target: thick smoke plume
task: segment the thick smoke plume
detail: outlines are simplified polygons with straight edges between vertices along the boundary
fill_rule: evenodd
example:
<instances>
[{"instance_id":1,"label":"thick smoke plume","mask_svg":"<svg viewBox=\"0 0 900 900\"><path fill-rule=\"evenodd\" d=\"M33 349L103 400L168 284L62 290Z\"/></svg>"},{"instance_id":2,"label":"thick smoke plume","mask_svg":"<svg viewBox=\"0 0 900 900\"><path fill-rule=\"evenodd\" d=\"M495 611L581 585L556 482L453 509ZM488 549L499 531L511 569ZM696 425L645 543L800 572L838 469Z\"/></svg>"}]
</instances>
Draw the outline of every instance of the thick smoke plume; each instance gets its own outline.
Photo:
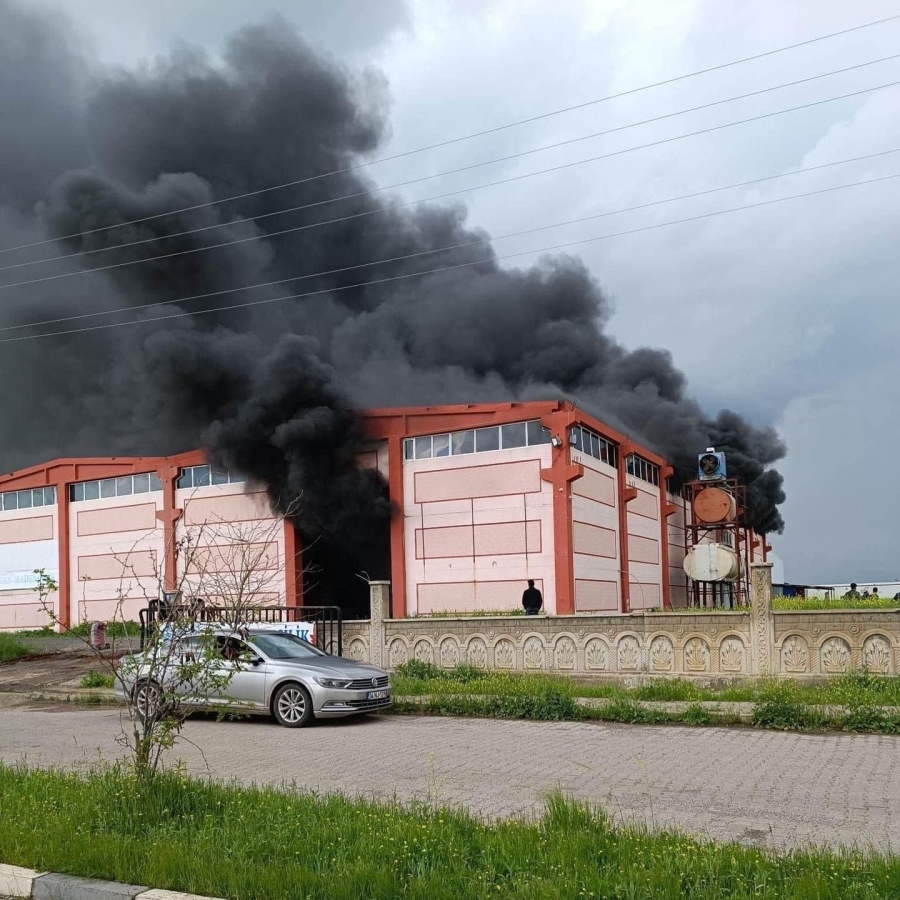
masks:
<instances>
[{"instance_id":1,"label":"thick smoke plume","mask_svg":"<svg viewBox=\"0 0 900 900\"><path fill-rule=\"evenodd\" d=\"M577 258L551 256L526 269L503 270L493 259L489 235L467 228L461 207L402 208L383 196L366 194L373 184L359 173L346 173L275 192L3 256L3 264L66 252L87 251L224 223L225 227L80 258L85 269L262 235L263 239L1 291L2 325L129 307L130 313L76 323L82 327L212 308L212 314L5 345L0 362L4 382L0 463L5 470L61 454L168 453L203 445L218 462L260 478L283 510L302 492L301 526L307 534L348 535L356 521L387 515L382 486L352 468L360 429L352 409L369 406L567 396L667 456L684 476L700 450L711 444L728 452L730 471L748 481L752 523L759 531L781 530L782 478L770 467L786 450L773 430L754 428L732 411L710 418L687 396L685 380L666 351L624 348L604 331L611 309L605 294ZM352 166L377 149L386 129L384 86L376 75L357 76L315 53L282 23L246 28L234 36L220 61L184 50L141 72L90 72L64 22L0 1L0 247L81 232ZM467 247L422 258L152 309L147 305L470 242ZM357 198L249 223L234 220L359 192ZM6 272L12 281L73 270L70 261ZM489 260L467 268L380 284L378 279L476 260ZM313 296L234 311L229 304L316 290ZM280 229L373 210L379 213L280 236Z\"/></svg>"}]
</instances>

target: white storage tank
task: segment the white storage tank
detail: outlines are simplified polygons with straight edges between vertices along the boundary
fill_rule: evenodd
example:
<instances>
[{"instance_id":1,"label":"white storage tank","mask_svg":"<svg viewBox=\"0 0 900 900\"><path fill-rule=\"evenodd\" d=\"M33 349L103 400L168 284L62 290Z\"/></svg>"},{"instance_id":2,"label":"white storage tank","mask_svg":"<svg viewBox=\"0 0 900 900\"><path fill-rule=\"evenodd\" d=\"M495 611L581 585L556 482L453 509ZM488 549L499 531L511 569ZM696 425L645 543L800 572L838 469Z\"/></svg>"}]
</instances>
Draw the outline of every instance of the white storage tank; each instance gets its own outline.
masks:
<instances>
[{"instance_id":1,"label":"white storage tank","mask_svg":"<svg viewBox=\"0 0 900 900\"><path fill-rule=\"evenodd\" d=\"M689 578L696 581L714 582L723 581L734 581L738 579L740 572L740 567L737 555L733 549L722 543L700 543L690 548L684 560L684 569Z\"/></svg>"}]
</instances>

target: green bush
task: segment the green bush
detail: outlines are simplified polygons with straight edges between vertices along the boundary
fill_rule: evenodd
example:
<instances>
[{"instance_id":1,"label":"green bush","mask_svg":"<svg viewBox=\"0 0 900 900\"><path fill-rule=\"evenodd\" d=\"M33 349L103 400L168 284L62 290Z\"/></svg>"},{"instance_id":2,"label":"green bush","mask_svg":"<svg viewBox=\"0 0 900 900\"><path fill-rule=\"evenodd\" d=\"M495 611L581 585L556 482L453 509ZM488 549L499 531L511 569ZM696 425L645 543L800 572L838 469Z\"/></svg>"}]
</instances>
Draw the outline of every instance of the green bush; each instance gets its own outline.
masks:
<instances>
[{"instance_id":1,"label":"green bush","mask_svg":"<svg viewBox=\"0 0 900 900\"><path fill-rule=\"evenodd\" d=\"M114 677L110 674L106 674L98 672L92 669L81 678L80 685L83 688L112 688L114 684Z\"/></svg>"},{"instance_id":2,"label":"green bush","mask_svg":"<svg viewBox=\"0 0 900 900\"><path fill-rule=\"evenodd\" d=\"M782 730L801 730L822 728L827 724L821 712L803 701L796 685L787 681L773 681L765 684L755 705L752 716L752 723L760 727Z\"/></svg>"},{"instance_id":3,"label":"green bush","mask_svg":"<svg viewBox=\"0 0 900 900\"><path fill-rule=\"evenodd\" d=\"M491 674L488 670L464 664L460 664L448 672L448 680L464 684L470 684L474 682L480 682L489 678Z\"/></svg>"},{"instance_id":4,"label":"green bush","mask_svg":"<svg viewBox=\"0 0 900 900\"><path fill-rule=\"evenodd\" d=\"M396 672L399 676L409 678L423 680L435 680L444 679L448 673L431 663L421 661L417 659L412 659L397 667Z\"/></svg>"},{"instance_id":5,"label":"green bush","mask_svg":"<svg viewBox=\"0 0 900 900\"><path fill-rule=\"evenodd\" d=\"M684 712L681 717L681 721L687 725L698 726L705 726L711 724L713 720L712 715L704 708L698 704L691 704Z\"/></svg>"},{"instance_id":6,"label":"green bush","mask_svg":"<svg viewBox=\"0 0 900 900\"><path fill-rule=\"evenodd\" d=\"M618 699L602 708L591 710L590 717L594 719L632 724L666 724L672 722L672 717L663 711L644 708L631 699Z\"/></svg>"},{"instance_id":7,"label":"green bush","mask_svg":"<svg viewBox=\"0 0 900 900\"><path fill-rule=\"evenodd\" d=\"M15 636L4 633L0 633L0 661L8 661L20 658L27 655L31 652L27 646L17 640Z\"/></svg>"},{"instance_id":8,"label":"green bush","mask_svg":"<svg viewBox=\"0 0 900 900\"><path fill-rule=\"evenodd\" d=\"M585 717L571 693L558 686L550 685L538 691L498 694L440 694L431 696L425 711L441 715L481 716L497 718L554 721L572 720Z\"/></svg>"}]
</instances>

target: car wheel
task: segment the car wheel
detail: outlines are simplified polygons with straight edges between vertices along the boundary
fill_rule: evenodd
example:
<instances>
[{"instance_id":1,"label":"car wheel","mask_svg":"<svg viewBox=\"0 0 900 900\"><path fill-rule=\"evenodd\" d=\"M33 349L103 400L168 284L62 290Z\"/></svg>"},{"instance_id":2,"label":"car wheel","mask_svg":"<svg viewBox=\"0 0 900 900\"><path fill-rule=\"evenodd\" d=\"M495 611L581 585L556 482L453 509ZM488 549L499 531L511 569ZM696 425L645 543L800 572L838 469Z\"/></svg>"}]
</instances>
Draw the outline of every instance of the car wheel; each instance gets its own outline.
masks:
<instances>
[{"instance_id":1,"label":"car wheel","mask_svg":"<svg viewBox=\"0 0 900 900\"><path fill-rule=\"evenodd\" d=\"M294 728L306 726L313 719L313 708L310 694L304 687L298 684L291 683L281 686L275 693L272 703L272 712L278 724L284 727Z\"/></svg>"},{"instance_id":2,"label":"car wheel","mask_svg":"<svg viewBox=\"0 0 900 900\"><path fill-rule=\"evenodd\" d=\"M159 687L155 683L148 681L144 681L139 683L135 688L133 698L134 708L139 718L143 721L153 718L158 713L160 706L161 696Z\"/></svg>"}]
</instances>

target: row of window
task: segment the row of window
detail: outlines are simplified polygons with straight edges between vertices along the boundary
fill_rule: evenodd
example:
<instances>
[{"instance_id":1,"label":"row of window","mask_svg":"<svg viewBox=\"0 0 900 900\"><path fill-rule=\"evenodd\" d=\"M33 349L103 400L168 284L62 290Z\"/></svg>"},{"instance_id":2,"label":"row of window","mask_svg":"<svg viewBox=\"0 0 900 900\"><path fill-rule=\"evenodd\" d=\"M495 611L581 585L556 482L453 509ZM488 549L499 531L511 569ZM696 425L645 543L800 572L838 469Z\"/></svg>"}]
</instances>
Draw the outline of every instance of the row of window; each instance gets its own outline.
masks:
<instances>
[{"instance_id":1,"label":"row of window","mask_svg":"<svg viewBox=\"0 0 900 900\"><path fill-rule=\"evenodd\" d=\"M5 511L52 505L56 503L56 487L47 487L21 490L0 493L0 508Z\"/></svg>"},{"instance_id":2,"label":"row of window","mask_svg":"<svg viewBox=\"0 0 900 900\"><path fill-rule=\"evenodd\" d=\"M536 420L526 422L406 439L404 443L404 459L409 460L419 460L523 447L551 443L551 434ZM570 429L569 440L572 447L614 467L618 462L617 446L584 426L575 426ZM626 473L658 486L660 482L660 470L658 466L639 456L632 454L626 458Z\"/></svg>"},{"instance_id":3,"label":"row of window","mask_svg":"<svg viewBox=\"0 0 900 900\"><path fill-rule=\"evenodd\" d=\"M576 449L614 467L617 467L617 447L613 444L592 431L581 426L574 426L570 431L570 445Z\"/></svg>"},{"instance_id":4,"label":"row of window","mask_svg":"<svg viewBox=\"0 0 900 900\"><path fill-rule=\"evenodd\" d=\"M183 468L176 482L177 488L192 488L233 483L242 483L246 480L244 476L226 470L214 469L208 465Z\"/></svg>"},{"instance_id":5,"label":"row of window","mask_svg":"<svg viewBox=\"0 0 900 900\"><path fill-rule=\"evenodd\" d=\"M113 478L75 483L69 485L69 495L72 502L120 497L162 490L162 484L156 473L142 473ZM186 488L244 482L244 477L227 471L215 470L206 465L185 468L181 472L176 483L178 488ZM44 492L53 491L53 499L42 502L55 502L55 488L44 488ZM4 505L4 509L17 507ZM17 508L23 508L21 500ZM27 492L11 492L22 494ZM41 505L36 502L32 505Z\"/></svg>"},{"instance_id":6,"label":"row of window","mask_svg":"<svg viewBox=\"0 0 900 900\"><path fill-rule=\"evenodd\" d=\"M505 425L406 439L404 443L404 459L409 460L416 460L484 452L545 444L550 443L551 437L549 430L542 427L538 420Z\"/></svg>"},{"instance_id":7,"label":"row of window","mask_svg":"<svg viewBox=\"0 0 900 900\"><path fill-rule=\"evenodd\" d=\"M69 497L71 502L111 498L162 490L162 484L156 473L143 473L139 474L69 484Z\"/></svg>"},{"instance_id":8,"label":"row of window","mask_svg":"<svg viewBox=\"0 0 900 900\"><path fill-rule=\"evenodd\" d=\"M631 475L637 477L654 485L659 487L659 481L660 471L658 466L636 455L632 455L626 458L626 472Z\"/></svg>"}]
</instances>

